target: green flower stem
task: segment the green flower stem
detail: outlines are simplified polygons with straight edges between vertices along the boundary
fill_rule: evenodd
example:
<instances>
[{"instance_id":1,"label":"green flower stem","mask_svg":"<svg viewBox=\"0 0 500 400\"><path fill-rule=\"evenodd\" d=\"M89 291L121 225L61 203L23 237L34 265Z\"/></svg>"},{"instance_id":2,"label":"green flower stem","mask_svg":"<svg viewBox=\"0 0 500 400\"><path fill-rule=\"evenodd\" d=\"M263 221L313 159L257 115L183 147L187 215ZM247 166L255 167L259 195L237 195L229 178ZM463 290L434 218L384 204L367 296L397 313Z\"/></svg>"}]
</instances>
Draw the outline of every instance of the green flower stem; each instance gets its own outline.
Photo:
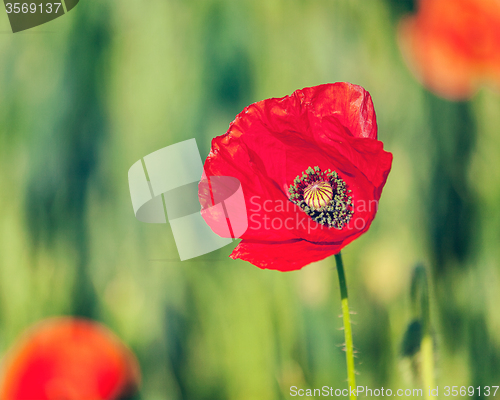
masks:
<instances>
[{"instance_id":1,"label":"green flower stem","mask_svg":"<svg viewBox=\"0 0 500 400\"><path fill-rule=\"evenodd\" d=\"M348 294L341 253L339 252L335 257L339 280L341 296L341 302L343 319L345 340L346 360L347 365L348 387L349 385L350 400L354 400L358 397L354 393L356 388L353 344L352 333L348 301Z\"/></svg>"},{"instance_id":2,"label":"green flower stem","mask_svg":"<svg viewBox=\"0 0 500 400\"><path fill-rule=\"evenodd\" d=\"M423 337L421 344L421 359L422 377L424 392L426 394L426 398L430 399L429 388L435 388L434 373L434 364L433 343L432 336L428 334Z\"/></svg>"},{"instance_id":3,"label":"green flower stem","mask_svg":"<svg viewBox=\"0 0 500 400\"><path fill-rule=\"evenodd\" d=\"M434 357L434 347L431 323L430 314L430 292L428 276L425 267L420 265L415 268L412 280L411 289L411 296L413 308L413 313L416 319L420 320L422 324L422 336L420 344L420 374L423 387L427 399L431 399L429 388L435 388L434 367L435 362Z\"/></svg>"}]
</instances>

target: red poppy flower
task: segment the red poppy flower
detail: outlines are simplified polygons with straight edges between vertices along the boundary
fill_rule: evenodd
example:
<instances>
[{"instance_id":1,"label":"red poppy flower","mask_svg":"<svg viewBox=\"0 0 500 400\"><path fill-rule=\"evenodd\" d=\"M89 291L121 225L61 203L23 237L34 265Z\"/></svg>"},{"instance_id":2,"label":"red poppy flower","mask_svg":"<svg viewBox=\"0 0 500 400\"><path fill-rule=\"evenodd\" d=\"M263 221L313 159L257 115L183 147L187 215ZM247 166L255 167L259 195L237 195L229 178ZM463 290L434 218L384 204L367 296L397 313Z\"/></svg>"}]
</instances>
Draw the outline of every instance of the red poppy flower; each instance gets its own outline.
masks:
<instances>
[{"instance_id":1,"label":"red poppy flower","mask_svg":"<svg viewBox=\"0 0 500 400\"><path fill-rule=\"evenodd\" d=\"M439 95L454 100L463 99L472 95L480 84L487 83L500 88L500 0L419 0L418 14L402 19L399 29L400 46L406 61L417 77L425 86Z\"/></svg>"},{"instance_id":2,"label":"red poppy flower","mask_svg":"<svg viewBox=\"0 0 500 400\"><path fill-rule=\"evenodd\" d=\"M132 353L106 328L96 323L85 320L66 317L49 319L37 325L24 335L7 355L3 363L0 387L0 399L5 400L53 400L57 399L74 400L107 400L118 399L135 391L140 379L138 364Z\"/></svg>"},{"instance_id":3,"label":"red poppy flower","mask_svg":"<svg viewBox=\"0 0 500 400\"><path fill-rule=\"evenodd\" d=\"M235 223L248 228L239 236L242 240L230 256L234 259L239 258L250 262L259 267L284 271L294 270L338 252L349 243L367 231L376 214L378 202L392 164L392 154L383 150L383 144L377 140L377 125L371 95L359 86L347 83L334 83L298 90L289 96L264 100L246 107L231 124L226 134L213 139L211 151L204 165L204 177L209 177L209 185L200 184L199 192L203 218L217 234L220 221L210 212L214 203L214 177L229 176L240 180L246 207L239 215L247 220ZM232 225L235 220L235 213L228 218Z\"/></svg>"}]
</instances>

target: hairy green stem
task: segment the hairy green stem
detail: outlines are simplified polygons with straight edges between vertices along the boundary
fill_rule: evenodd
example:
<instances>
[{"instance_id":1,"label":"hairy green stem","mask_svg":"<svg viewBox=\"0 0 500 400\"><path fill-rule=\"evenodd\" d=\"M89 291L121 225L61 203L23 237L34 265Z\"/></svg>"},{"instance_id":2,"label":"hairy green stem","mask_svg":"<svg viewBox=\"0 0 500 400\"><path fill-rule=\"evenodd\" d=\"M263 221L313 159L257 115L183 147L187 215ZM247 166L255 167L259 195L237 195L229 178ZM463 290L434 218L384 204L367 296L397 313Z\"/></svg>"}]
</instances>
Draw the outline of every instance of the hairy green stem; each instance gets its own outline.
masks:
<instances>
[{"instance_id":1,"label":"hairy green stem","mask_svg":"<svg viewBox=\"0 0 500 400\"><path fill-rule=\"evenodd\" d=\"M350 400L354 400L357 398L355 390L356 389L355 374L354 355L352 333L348 301L348 294L341 253L339 252L335 257L339 280L341 296L341 302L343 319L345 340L346 359L347 367L347 373L349 390Z\"/></svg>"}]
</instances>

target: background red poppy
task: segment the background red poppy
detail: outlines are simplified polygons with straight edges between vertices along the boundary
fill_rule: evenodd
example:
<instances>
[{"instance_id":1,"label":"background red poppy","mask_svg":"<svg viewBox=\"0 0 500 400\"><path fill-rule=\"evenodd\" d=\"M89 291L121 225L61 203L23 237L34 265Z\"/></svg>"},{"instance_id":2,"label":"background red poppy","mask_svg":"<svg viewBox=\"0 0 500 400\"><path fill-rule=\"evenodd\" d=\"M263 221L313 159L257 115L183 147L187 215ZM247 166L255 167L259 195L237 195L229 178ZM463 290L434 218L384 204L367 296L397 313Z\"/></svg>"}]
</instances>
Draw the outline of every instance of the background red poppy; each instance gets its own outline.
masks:
<instances>
[{"instance_id":1,"label":"background red poppy","mask_svg":"<svg viewBox=\"0 0 500 400\"><path fill-rule=\"evenodd\" d=\"M500 8L500 2L493 0L419 0L418 5L418 12L414 15L403 18L399 27L400 47L409 66L421 82L432 91L446 98L453 99L463 99L471 96L481 84L489 84L500 90Z\"/></svg>"},{"instance_id":2,"label":"background red poppy","mask_svg":"<svg viewBox=\"0 0 500 400\"><path fill-rule=\"evenodd\" d=\"M33 327L15 344L6 357L2 365L0 383L0 399L5 400L52 400L56 399L77 400L118 400L123 396L132 394L136 390L140 380L139 369L135 356L105 327L89 320L65 317L46 320Z\"/></svg>"}]
</instances>

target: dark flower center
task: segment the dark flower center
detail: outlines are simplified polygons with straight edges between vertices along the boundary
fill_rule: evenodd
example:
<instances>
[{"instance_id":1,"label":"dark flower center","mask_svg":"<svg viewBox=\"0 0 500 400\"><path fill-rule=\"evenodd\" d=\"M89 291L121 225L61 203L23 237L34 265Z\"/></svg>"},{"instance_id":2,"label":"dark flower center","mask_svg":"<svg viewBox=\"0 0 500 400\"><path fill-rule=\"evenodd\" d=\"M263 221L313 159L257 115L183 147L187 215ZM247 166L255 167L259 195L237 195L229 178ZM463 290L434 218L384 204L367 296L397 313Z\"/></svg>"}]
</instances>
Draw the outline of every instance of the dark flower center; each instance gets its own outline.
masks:
<instances>
[{"instance_id":1,"label":"dark flower center","mask_svg":"<svg viewBox=\"0 0 500 400\"><path fill-rule=\"evenodd\" d=\"M310 167L304 172L294 179L294 184L290 186L289 191L290 195L289 200L297 205L317 223L338 229L342 229L350 220L354 212L353 209L352 197L348 195L351 191L347 189L346 183L336 172L329 169L323 172L317 165L314 169Z\"/></svg>"}]
</instances>

